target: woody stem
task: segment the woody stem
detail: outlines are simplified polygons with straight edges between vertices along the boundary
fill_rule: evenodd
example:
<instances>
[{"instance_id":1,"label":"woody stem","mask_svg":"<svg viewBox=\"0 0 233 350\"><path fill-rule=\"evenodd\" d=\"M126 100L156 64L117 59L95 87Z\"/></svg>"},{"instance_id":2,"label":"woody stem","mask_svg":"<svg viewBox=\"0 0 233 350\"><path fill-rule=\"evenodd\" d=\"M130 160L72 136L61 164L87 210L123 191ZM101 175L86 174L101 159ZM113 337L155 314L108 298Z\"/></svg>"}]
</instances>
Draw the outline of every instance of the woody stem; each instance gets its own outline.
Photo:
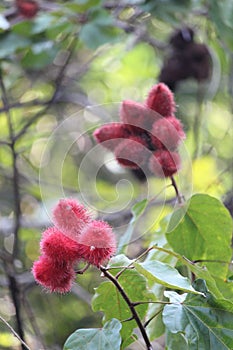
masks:
<instances>
[{"instance_id":1,"label":"woody stem","mask_svg":"<svg viewBox=\"0 0 233 350\"><path fill-rule=\"evenodd\" d=\"M145 342L147 350L153 350L152 346L149 340L148 336L137 312L135 308L135 307L134 303L130 300L128 296L119 282L105 267L101 266L100 265L100 269L104 275L106 277L114 284L127 304L132 314L132 318L134 319L137 324L143 338Z\"/></svg>"},{"instance_id":2,"label":"woody stem","mask_svg":"<svg viewBox=\"0 0 233 350\"><path fill-rule=\"evenodd\" d=\"M177 199L180 205L182 202L182 197L178 189L177 184L173 176L171 176L171 179L172 185L174 188L176 195Z\"/></svg>"}]
</instances>

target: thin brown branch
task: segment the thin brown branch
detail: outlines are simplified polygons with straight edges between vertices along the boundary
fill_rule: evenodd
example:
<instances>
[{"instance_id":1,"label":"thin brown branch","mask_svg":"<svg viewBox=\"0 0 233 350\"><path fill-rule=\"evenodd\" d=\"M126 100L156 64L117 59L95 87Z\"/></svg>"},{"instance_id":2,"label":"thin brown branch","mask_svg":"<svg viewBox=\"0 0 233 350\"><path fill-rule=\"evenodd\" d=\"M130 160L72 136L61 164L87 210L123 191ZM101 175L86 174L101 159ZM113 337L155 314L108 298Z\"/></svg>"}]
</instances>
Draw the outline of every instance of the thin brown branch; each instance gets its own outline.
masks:
<instances>
[{"instance_id":1,"label":"thin brown branch","mask_svg":"<svg viewBox=\"0 0 233 350\"><path fill-rule=\"evenodd\" d=\"M1 72L0 74L0 84L3 106L5 107L9 132L9 136L10 140L9 145L11 149L12 156L13 172L13 184L14 206L14 212L15 216L14 229L14 242L12 258L13 260L17 258L18 252L18 236L20 225L20 218L21 214L20 203L19 178L19 174L17 165L17 161L18 155L16 151L15 142L14 132L10 113L8 100L6 91L4 83Z\"/></svg>"},{"instance_id":2,"label":"thin brown branch","mask_svg":"<svg viewBox=\"0 0 233 350\"><path fill-rule=\"evenodd\" d=\"M133 305L136 306L144 304L162 304L166 305L168 304L172 304L171 302L161 301L140 301L138 302L133 302Z\"/></svg>"},{"instance_id":3,"label":"thin brown branch","mask_svg":"<svg viewBox=\"0 0 233 350\"><path fill-rule=\"evenodd\" d=\"M146 328L152 320L162 312L163 308L162 308L157 311L159 312L157 312L148 320L144 323L144 327Z\"/></svg>"},{"instance_id":4,"label":"thin brown branch","mask_svg":"<svg viewBox=\"0 0 233 350\"><path fill-rule=\"evenodd\" d=\"M25 310L28 316L28 320L30 321L32 328L37 338L39 343L40 343L40 350L46 349L45 344L43 344L43 337L41 333L40 328L37 323L36 318L33 311L31 306L28 300L26 295L23 295L23 302Z\"/></svg>"},{"instance_id":5,"label":"thin brown branch","mask_svg":"<svg viewBox=\"0 0 233 350\"><path fill-rule=\"evenodd\" d=\"M22 319L21 314L20 296L20 292L16 277L15 276L14 266L11 260L11 263L6 263L4 262L5 271L8 281L8 286L11 296L15 309L15 314L17 325L17 333L19 334L20 340L21 338L24 342L24 332ZM21 341L21 346L22 350L25 350L26 348L23 341L22 343Z\"/></svg>"},{"instance_id":6,"label":"thin brown branch","mask_svg":"<svg viewBox=\"0 0 233 350\"><path fill-rule=\"evenodd\" d=\"M90 263L88 263L81 269L76 271L76 274L84 274L85 271L90 267Z\"/></svg>"},{"instance_id":7,"label":"thin brown branch","mask_svg":"<svg viewBox=\"0 0 233 350\"><path fill-rule=\"evenodd\" d=\"M20 139L26 132L31 125L37 121L40 117L44 115L47 111L54 103L56 101L57 95L59 91L68 65L74 52L76 44L76 36L74 35L71 41L67 50L69 53L64 64L61 68L55 80L55 89L52 96L50 100L48 100L45 105L45 103L43 103L44 107L43 110L40 111L33 116L23 127L18 133L15 137L15 141Z\"/></svg>"},{"instance_id":8,"label":"thin brown branch","mask_svg":"<svg viewBox=\"0 0 233 350\"><path fill-rule=\"evenodd\" d=\"M20 337L24 342L24 332L23 325L20 308L20 294L15 274L14 262L16 258L17 259L19 251L19 234L21 213L20 202L19 178L19 174L17 165L17 161L18 155L16 149L13 126L10 112L7 94L4 83L1 70L0 73L0 85L2 101L4 106L6 110L6 114L9 132L10 145L12 158L13 174L13 185L14 207L14 241L13 250L11 258L11 261L7 263L4 260L4 264L6 274L9 282L9 288L13 302L15 307L16 315L17 329ZM22 350L26 349L23 343L21 343Z\"/></svg>"},{"instance_id":9,"label":"thin brown branch","mask_svg":"<svg viewBox=\"0 0 233 350\"><path fill-rule=\"evenodd\" d=\"M9 104L6 108L6 106L1 107L0 109L0 113L3 113L7 111L7 110L18 109L32 107L41 106L46 105L50 103L50 99L48 100L42 100L34 99L36 100L25 102L17 102Z\"/></svg>"},{"instance_id":10,"label":"thin brown branch","mask_svg":"<svg viewBox=\"0 0 233 350\"><path fill-rule=\"evenodd\" d=\"M11 326L2 316L0 316L0 320L7 326L14 335L21 343L24 347L25 349L30 350L32 349L24 342L24 341Z\"/></svg>"},{"instance_id":11,"label":"thin brown branch","mask_svg":"<svg viewBox=\"0 0 233 350\"><path fill-rule=\"evenodd\" d=\"M171 176L171 179L172 185L174 188L179 205L180 204L182 204L183 200L183 198L179 191L177 184L173 176Z\"/></svg>"},{"instance_id":12,"label":"thin brown branch","mask_svg":"<svg viewBox=\"0 0 233 350\"><path fill-rule=\"evenodd\" d=\"M123 272L128 269L132 267L134 263L141 259L146 255L153 249L154 249L154 247L150 247L148 248L141 254L128 265L122 268L122 270L117 273L115 277L117 280Z\"/></svg>"},{"instance_id":13,"label":"thin brown branch","mask_svg":"<svg viewBox=\"0 0 233 350\"><path fill-rule=\"evenodd\" d=\"M101 266L100 265L100 269L104 275L106 277L115 285L122 297L124 299L128 306L132 314L132 316L135 321L136 322L139 329L146 345L147 350L151 350L153 349L147 334L144 327L136 310L134 306L132 301L130 300L128 296L119 282L112 274L107 271L105 267Z\"/></svg>"},{"instance_id":14,"label":"thin brown branch","mask_svg":"<svg viewBox=\"0 0 233 350\"><path fill-rule=\"evenodd\" d=\"M204 262L213 263L217 263L231 265L233 264L232 260L231 262L230 262L219 260L203 259L199 259L192 261L193 264L198 263L206 263Z\"/></svg>"}]
</instances>

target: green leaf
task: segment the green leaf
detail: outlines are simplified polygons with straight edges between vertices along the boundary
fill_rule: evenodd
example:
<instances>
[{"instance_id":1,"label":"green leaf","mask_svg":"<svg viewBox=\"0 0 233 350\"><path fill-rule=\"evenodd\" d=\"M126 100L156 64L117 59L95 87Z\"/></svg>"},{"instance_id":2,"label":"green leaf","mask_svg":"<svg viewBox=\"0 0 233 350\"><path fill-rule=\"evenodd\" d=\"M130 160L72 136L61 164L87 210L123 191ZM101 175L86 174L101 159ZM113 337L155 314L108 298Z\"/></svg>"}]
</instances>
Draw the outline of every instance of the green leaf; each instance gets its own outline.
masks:
<instances>
[{"instance_id":1,"label":"green leaf","mask_svg":"<svg viewBox=\"0 0 233 350\"><path fill-rule=\"evenodd\" d=\"M80 32L80 38L90 49L95 49L102 45L106 43L114 42L119 40L119 34L120 30L114 27L112 18L107 11L103 10L98 10L93 13L91 21L83 26Z\"/></svg>"},{"instance_id":2,"label":"green leaf","mask_svg":"<svg viewBox=\"0 0 233 350\"><path fill-rule=\"evenodd\" d=\"M86 11L94 7L94 6L98 6L100 4L100 0L77 0L73 2L69 2L66 6L68 8L78 13Z\"/></svg>"},{"instance_id":3,"label":"green leaf","mask_svg":"<svg viewBox=\"0 0 233 350\"><path fill-rule=\"evenodd\" d=\"M131 221L134 223L144 212L144 211L146 208L148 204L148 200L146 199L143 200L137 203L133 206L131 210L133 215L133 217Z\"/></svg>"},{"instance_id":4,"label":"green leaf","mask_svg":"<svg viewBox=\"0 0 233 350\"><path fill-rule=\"evenodd\" d=\"M167 350L180 349L184 350L188 350L191 348L189 348L185 338L184 337L182 333L172 333L167 330L166 331L166 335L165 333L166 339L166 348Z\"/></svg>"},{"instance_id":5,"label":"green leaf","mask_svg":"<svg viewBox=\"0 0 233 350\"><path fill-rule=\"evenodd\" d=\"M74 332L66 341L64 345L64 350L94 350L92 349L99 350L120 350L121 339L120 334L121 324L117 319L112 319L104 325L103 329L81 329Z\"/></svg>"},{"instance_id":6,"label":"green leaf","mask_svg":"<svg viewBox=\"0 0 233 350\"><path fill-rule=\"evenodd\" d=\"M29 47L31 42L29 39L22 37L13 33L2 34L0 37L0 58L4 58L10 56L8 55L14 54L17 50L22 49L26 47Z\"/></svg>"},{"instance_id":7,"label":"green leaf","mask_svg":"<svg viewBox=\"0 0 233 350\"><path fill-rule=\"evenodd\" d=\"M92 305L94 311L104 311L104 322L105 322L112 318L116 318L121 321L129 320L132 316L129 307L118 290L113 284L112 282L107 281L100 284L96 290L93 298ZM132 302L143 301L151 301L153 297L151 293L147 290L146 279L135 270L129 269L123 272L118 279L119 282ZM122 323L122 328L121 333L123 345L129 344L132 342L131 337L133 330L137 325L134 320L130 320ZM149 305L146 303L137 306L137 311L141 319L145 316ZM111 266L125 266L126 261L124 255L119 256L122 257L115 260ZM111 271L115 274L121 270L120 268Z\"/></svg>"},{"instance_id":8,"label":"green leaf","mask_svg":"<svg viewBox=\"0 0 233 350\"><path fill-rule=\"evenodd\" d=\"M42 69L48 65L52 63L58 51L58 49L54 47L53 46L52 42L41 42L43 43L38 43L33 46L32 47L26 54L23 58L21 62L23 67L29 69L33 69L37 70Z\"/></svg>"},{"instance_id":9,"label":"green leaf","mask_svg":"<svg viewBox=\"0 0 233 350\"><path fill-rule=\"evenodd\" d=\"M52 26L55 19L54 18L51 14L47 13L44 13L39 16L36 17L33 23L32 34L38 34L44 32L44 31Z\"/></svg>"},{"instance_id":10,"label":"green leaf","mask_svg":"<svg viewBox=\"0 0 233 350\"><path fill-rule=\"evenodd\" d=\"M192 261L201 260L210 260L214 262L204 262L204 264L212 274L219 277L226 278L228 267L231 257L231 252L232 220L228 211L220 201L215 198L208 195L200 194L195 194L190 201L186 213L184 214L185 209L184 207L177 210L173 215L171 219L171 225L178 224L171 232L167 232L166 236L169 243L175 251ZM218 261L224 261L227 263L222 263Z\"/></svg>"},{"instance_id":11,"label":"green leaf","mask_svg":"<svg viewBox=\"0 0 233 350\"><path fill-rule=\"evenodd\" d=\"M188 267L190 271L192 271L195 275L197 277L201 278L205 280L211 293L217 298L223 298L223 295L218 288L216 284L216 279L213 278L207 269L199 266L193 263L189 260L179 254L172 251L163 247L159 247L155 245L154 249L160 252L165 253L174 258L176 262L179 261L179 263L183 265ZM151 251L148 255L147 259L144 261L158 260L166 262L169 262L169 265L174 264L174 260L168 259L170 260L166 261L164 255L160 256L158 254L154 254L152 250Z\"/></svg>"},{"instance_id":12,"label":"green leaf","mask_svg":"<svg viewBox=\"0 0 233 350\"><path fill-rule=\"evenodd\" d=\"M157 303L153 303L149 305L148 311L146 317L147 320L151 320L147 326L146 329L148 335L150 340L153 340L163 335L165 331L165 327L163 322L162 319L162 312L164 305L165 304ZM164 291L165 287L156 283L151 289L152 292L154 296L154 301L163 301Z\"/></svg>"},{"instance_id":13,"label":"green leaf","mask_svg":"<svg viewBox=\"0 0 233 350\"><path fill-rule=\"evenodd\" d=\"M142 263L133 263L138 272L145 276L149 281L152 281L173 289L177 289L181 290L185 292L191 292L197 294L201 294L195 290L190 283L189 278L184 277L174 268L167 264L163 263L159 261L147 261Z\"/></svg>"},{"instance_id":14,"label":"green leaf","mask_svg":"<svg viewBox=\"0 0 233 350\"><path fill-rule=\"evenodd\" d=\"M33 22L29 20L24 20L24 21L16 23L13 27L12 25L12 32L17 33L15 34L22 35L24 37L29 37L31 36L31 32L33 24Z\"/></svg>"},{"instance_id":15,"label":"green leaf","mask_svg":"<svg viewBox=\"0 0 233 350\"><path fill-rule=\"evenodd\" d=\"M144 212L148 204L148 200L146 199L143 200L137 203L133 206L131 210L132 214L132 218L129 223L126 231L120 239L118 245L118 254L121 253L125 253L125 252L130 241L132 236L135 224L140 217Z\"/></svg>"},{"instance_id":16,"label":"green leaf","mask_svg":"<svg viewBox=\"0 0 233 350\"><path fill-rule=\"evenodd\" d=\"M215 299L208 291L206 297L191 294L185 295L179 295L174 292L165 292L165 296L170 299L171 305L165 305L163 312L163 321L169 332L169 344L168 349L171 350L179 348L191 350L229 350L233 348L233 322L232 303ZM204 281L200 281L196 284L201 286L200 291L204 291ZM172 341L173 333L175 337L175 342ZM182 334L182 337L177 337L177 334ZM185 343L186 342L187 346L182 347Z\"/></svg>"},{"instance_id":17,"label":"green leaf","mask_svg":"<svg viewBox=\"0 0 233 350\"><path fill-rule=\"evenodd\" d=\"M217 0L212 0L209 9L208 13L220 37L221 41L223 41L228 45L230 49L233 49L232 27L233 29L232 20L233 8L232 3L227 0L222 0L221 2Z\"/></svg>"}]
</instances>

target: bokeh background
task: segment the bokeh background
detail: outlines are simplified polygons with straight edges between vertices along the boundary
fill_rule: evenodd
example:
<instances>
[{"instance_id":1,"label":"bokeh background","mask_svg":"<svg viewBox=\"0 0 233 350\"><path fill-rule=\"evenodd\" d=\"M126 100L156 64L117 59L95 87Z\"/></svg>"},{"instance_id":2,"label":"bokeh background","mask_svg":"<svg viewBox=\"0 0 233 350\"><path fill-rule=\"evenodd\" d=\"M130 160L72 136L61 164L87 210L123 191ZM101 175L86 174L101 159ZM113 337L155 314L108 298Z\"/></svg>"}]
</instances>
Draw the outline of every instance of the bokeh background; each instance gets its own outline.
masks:
<instances>
[{"instance_id":1,"label":"bokeh background","mask_svg":"<svg viewBox=\"0 0 233 350\"><path fill-rule=\"evenodd\" d=\"M183 167L177 178L179 188L187 199L194 192L204 192L222 199L232 214L233 209L232 176L233 130L232 124L233 100L233 2L226 0L157 0L134 0L110 1L98 0L39 1L31 2L29 11L24 1L2 0L0 4L0 248L0 315L20 333L24 334L32 349L61 349L67 336L77 328L101 326L101 315L93 313L91 307L91 297L101 278L94 268L79 277L71 293L65 296L48 294L36 285L30 272L33 262L38 256L41 233L50 223L51 208L62 197L75 197L88 206L94 217L106 219L114 226L118 239L124 231L130 219L130 209L136 201L145 198L156 198L138 223L130 250L132 258L148 245L152 236L155 241L161 219L174 208L174 189L169 186L169 182L151 177L146 179L119 166L110 152L95 144L91 133L99 126L112 121L119 121L120 101L129 99L143 103L151 86L161 81L167 83L174 92L177 106L177 117L182 121L187 137L181 148ZM21 349L20 343L0 320L0 349Z\"/></svg>"}]
</instances>

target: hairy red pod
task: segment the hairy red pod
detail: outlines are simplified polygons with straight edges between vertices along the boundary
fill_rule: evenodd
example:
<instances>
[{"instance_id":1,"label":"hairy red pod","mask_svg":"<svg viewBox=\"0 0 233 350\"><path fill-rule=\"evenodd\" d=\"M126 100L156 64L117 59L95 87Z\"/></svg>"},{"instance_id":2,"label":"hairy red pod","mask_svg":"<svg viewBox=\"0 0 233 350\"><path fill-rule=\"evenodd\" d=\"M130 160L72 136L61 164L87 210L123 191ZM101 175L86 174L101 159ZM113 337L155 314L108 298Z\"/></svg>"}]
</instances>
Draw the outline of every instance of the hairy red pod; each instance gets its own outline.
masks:
<instances>
[{"instance_id":1,"label":"hairy red pod","mask_svg":"<svg viewBox=\"0 0 233 350\"><path fill-rule=\"evenodd\" d=\"M61 199L55 207L53 211L53 221L56 227L65 235L72 239L77 241L80 233L84 226L91 221L91 217L84 206L74 199Z\"/></svg>"},{"instance_id":2,"label":"hairy red pod","mask_svg":"<svg viewBox=\"0 0 233 350\"><path fill-rule=\"evenodd\" d=\"M157 114L145 105L134 101L128 100L126 100L122 102L122 103L120 111L120 118L123 123L128 124L128 129L134 134L140 132L144 132L150 128L153 123L157 120L158 116Z\"/></svg>"},{"instance_id":3,"label":"hairy red pod","mask_svg":"<svg viewBox=\"0 0 233 350\"><path fill-rule=\"evenodd\" d=\"M148 156L147 144L145 140L139 136L131 136L127 139L122 141L118 146L115 151L115 156L120 165L134 169L141 167L146 163Z\"/></svg>"},{"instance_id":4,"label":"hairy red pod","mask_svg":"<svg viewBox=\"0 0 233 350\"><path fill-rule=\"evenodd\" d=\"M156 148L154 149L159 148L160 149L165 148L171 150L175 150L183 139L185 138L185 134L183 130L181 122L175 117L171 116L173 117L162 118L155 122L152 127L151 134L151 144Z\"/></svg>"},{"instance_id":5,"label":"hairy red pod","mask_svg":"<svg viewBox=\"0 0 233 350\"><path fill-rule=\"evenodd\" d=\"M168 87L168 86L163 83L159 83L151 88L151 89L146 100L146 105L150 108L164 117L172 116L175 112L176 110L173 93L171 91Z\"/></svg>"},{"instance_id":6,"label":"hairy red pod","mask_svg":"<svg viewBox=\"0 0 233 350\"><path fill-rule=\"evenodd\" d=\"M17 0L16 3L17 8L20 14L25 17L28 18L32 18L36 15L39 10L39 6L36 1L30 0Z\"/></svg>"},{"instance_id":7,"label":"hairy red pod","mask_svg":"<svg viewBox=\"0 0 233 350\"><path fill-rule=\"evenodd\" d=\"M149 163L149 167L152 173L159 177L170 177L176 173L179 170L181 161L180 162L180 157L178 153L176 152L170 152L167 150L156 150L150 158Z\"/></svg>"},{"instance_id":8,"label":"hairy red pod","mask_svg":"<svg viewBox=\"0 0 233 350\"><path fill-rule=\"evenodd\" d=\"M80 258L79 253L79 244L75 241L66 236L55 227L50 227L43 233L43 237L40 243L42 253L48 256L55 261L74 262Z\"/></svg>"},{"instance_id":9,"label":"hairy red pod","mask_svg":"<svg viewBox=\"0 0 233 350\"><path fill-rule=\"evenodd\" d=\"M114 232L113 234L112 229L106 222L98 221L93 221L88 225L86 226L82 232L80 237L79 252L83 259L89 263L98 266L104 262L110 259L111 256L115 253L116 249L116 242Z\"/></svg>"},{"instance_id":10,"label":"hairy red pod","mask_svg":"<svg viewBox=\"0 0 233 350\"><path fill-rule=\"evenodd\" d=\"M111 150L112 151L114 151L115 147L119 144L119 139L122 138L126 138L129 136L129 132L127 127L122 123L111 123L104 125L94 131L93 135L96 141L99 143L103 144L103 146Z\"/></svg>"},{"instance_id":11,"label":"hairy red pod","mask_svg":"<svg viewBox=\"0 0 233 350\"><path fill-rule=\"evenodd\" d=\"M72 264L63 262L61 263L55 262L51 259L45 255L40 256L38 261L35 261L32 268L32 272L34 277L36 281L47 289L51 292L65 293L70 291L72 284L75 278L75 272L73 268Z\"/></svg>"}]
</instances>

